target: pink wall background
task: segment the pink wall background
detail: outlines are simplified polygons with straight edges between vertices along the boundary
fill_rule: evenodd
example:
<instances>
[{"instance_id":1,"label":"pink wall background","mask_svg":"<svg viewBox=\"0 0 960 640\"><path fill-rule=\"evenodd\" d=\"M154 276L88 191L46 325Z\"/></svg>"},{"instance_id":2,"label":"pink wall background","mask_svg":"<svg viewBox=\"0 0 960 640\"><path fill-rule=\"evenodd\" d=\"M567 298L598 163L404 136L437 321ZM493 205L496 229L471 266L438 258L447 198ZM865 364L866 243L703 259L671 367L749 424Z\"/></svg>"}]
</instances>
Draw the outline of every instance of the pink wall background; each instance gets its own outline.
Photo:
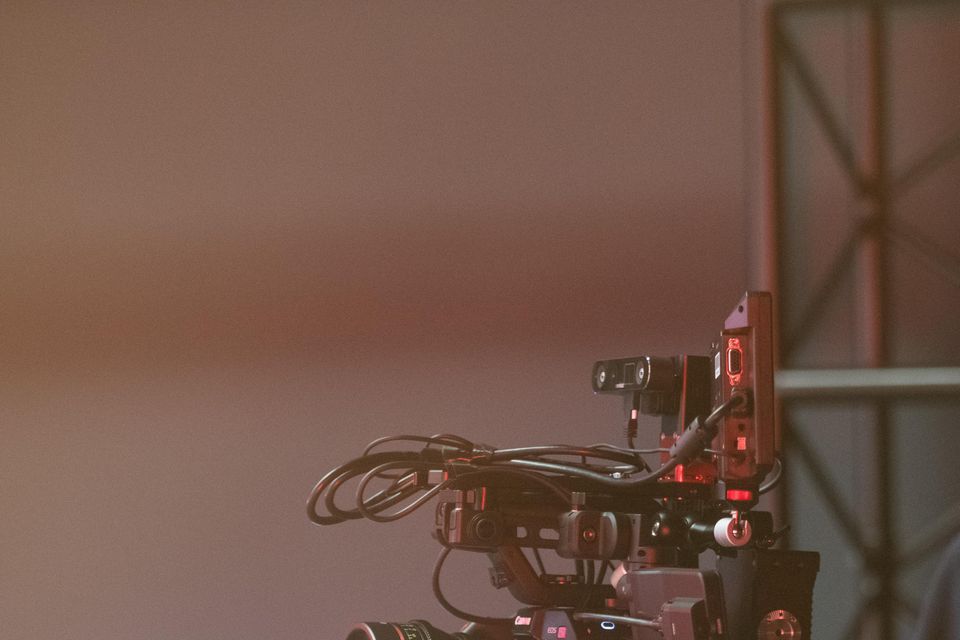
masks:
<instances>
[{"instance_id":1,"label":"pink wall background","mask_svg":"<svg viewBox=\"0 0 960 640\"><path fill-rule=\"evenodd\" d=\"M554 441L592 442L620 437L620 406L590 395L588 369L596 357L705 351L728 310L748 285L752 231L743 209L746 155L744 59L749 41L738 5L720 3L327 2L215 3L9 2L0 7L0 359L0 609L5 638L338 638L357 620L425 618L455 628L430 595L429 576L437 546L429 537L428 513L391 526L357 522L323 530L308 524L302 505L318 477L380 434L452 431L502 446ZM451 561L449 597L465 607L502 615L513 603L488 587L482 563L467 557Z\"/></svg>"}]
</instances>

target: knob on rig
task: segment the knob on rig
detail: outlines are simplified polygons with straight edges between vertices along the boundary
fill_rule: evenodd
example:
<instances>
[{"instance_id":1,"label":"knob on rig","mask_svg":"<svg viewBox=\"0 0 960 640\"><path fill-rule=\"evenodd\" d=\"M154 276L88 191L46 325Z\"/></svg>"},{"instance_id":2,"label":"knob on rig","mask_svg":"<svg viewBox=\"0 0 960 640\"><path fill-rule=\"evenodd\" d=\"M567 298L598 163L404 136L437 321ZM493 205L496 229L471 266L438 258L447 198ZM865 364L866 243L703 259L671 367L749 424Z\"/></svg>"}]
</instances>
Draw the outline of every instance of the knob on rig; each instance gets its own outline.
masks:
<instances>
[{"instance_id":1,"label":"knob on rig","mask_svg":"<svg viewBox=\"0 0 960 640\"><path fill-rule=\"evenodd\" d=\"M801 625L795 616L788 611L781 609L768 612L761 621L757 629L757 636L758 640L782 640L789 639L800 640L802 637Z\"/></svg>"}]
</instances>

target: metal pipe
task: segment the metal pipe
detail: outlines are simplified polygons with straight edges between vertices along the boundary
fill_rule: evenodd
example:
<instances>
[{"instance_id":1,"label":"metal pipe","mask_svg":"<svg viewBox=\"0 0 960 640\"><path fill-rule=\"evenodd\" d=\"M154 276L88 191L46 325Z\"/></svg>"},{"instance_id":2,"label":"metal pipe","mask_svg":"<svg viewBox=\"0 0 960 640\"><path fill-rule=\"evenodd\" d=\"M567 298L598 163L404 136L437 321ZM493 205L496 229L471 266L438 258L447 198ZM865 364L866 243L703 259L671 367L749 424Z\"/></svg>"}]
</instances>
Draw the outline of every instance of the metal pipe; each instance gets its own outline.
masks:
<instances>
[{"instance_id":1,"label":"metal pipe","mask_svg":"<svg viewBox=\"0 0 960 640\"><path fill-rule=\"evenodd\" d=\"M886 11L881 1L877 0L867 10L870 96L868 146L869 172L872 176L873 224L863 248L865 279L864 283L863 330L866 343L868 364L873 367L885 367L888 363L889 341L889 286L887 244L884 229L889 217L889 192L887 122L887 36ZM876 522L878 535L874 552L868 556L867 568L877 577L876 598L873 603L880 640L894 640L896 634L897 566L893 560L898 554L895 524L895 495L896 481L893 461L895 457L890 410L887 400L879 399L874 406L876 462Z\"/></svg>"},{"instance_id":2,"label":"metal pipe","mask_svg":"<svg viewBox=\"0 0 960 640\"><path fill-rule=\"evenodd\" d=\"M826 399L886 397L904 397L954 395L960 397L960 367L933 367L929 368L872 368L850 369L802 369L782 370L775 372L775 390L780 400Z\"/></svg>"}]
</instances>

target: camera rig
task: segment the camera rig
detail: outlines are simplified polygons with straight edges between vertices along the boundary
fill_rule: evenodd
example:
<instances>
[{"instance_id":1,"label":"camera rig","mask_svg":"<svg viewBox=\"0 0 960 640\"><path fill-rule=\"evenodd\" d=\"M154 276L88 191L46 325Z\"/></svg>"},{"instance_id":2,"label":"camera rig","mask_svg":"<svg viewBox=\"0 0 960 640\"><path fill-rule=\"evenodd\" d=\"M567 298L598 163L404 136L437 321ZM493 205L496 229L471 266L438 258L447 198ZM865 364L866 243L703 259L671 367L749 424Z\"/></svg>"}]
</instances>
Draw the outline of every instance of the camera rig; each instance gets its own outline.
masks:
<instances>
[{"instance_id":1,"label":"camera rig","mask_svg":"<svg viewBox=\"0 0 960 640\"><path fill-rule=\"evenodd\" d=\"M726 640L810 638L813 586L819 566L819 553L773 548L783 531L775 531L771 514L754 509L761 495L773 488L783 473L774 424L771 296L764 292L747 292L727 318L710 355L644 356L597 361L592 368L593 392L623 396L627 417L627 447L604 444L586 446L552 445L497 449L452 435L383 437L369 444L361 456L328 472L316 485L306 505L310 520L322 526L363 518L381 522L397 520L437 498L434 538L443 546L433 572L433 591L443 608L469 623L459 632L446 634L425 621L360 623L348 634L348 640L441 640L447 638L486 640L578 640L599 638L643 640ZM448 601L439 587L444 559L455 549L487 554L494 587L507 589L524 607L507 619L468 614ZM635 448L640 413L662 417L658 448ZM539 552L547 550L575 563L570 573L548 573ZM356 479L355 503L347 509L336 503L337 490ZM389 443L406 443L402 450L384 450ZM643 456L660 457L654 469Z\"/></svg>"}]
</instances>

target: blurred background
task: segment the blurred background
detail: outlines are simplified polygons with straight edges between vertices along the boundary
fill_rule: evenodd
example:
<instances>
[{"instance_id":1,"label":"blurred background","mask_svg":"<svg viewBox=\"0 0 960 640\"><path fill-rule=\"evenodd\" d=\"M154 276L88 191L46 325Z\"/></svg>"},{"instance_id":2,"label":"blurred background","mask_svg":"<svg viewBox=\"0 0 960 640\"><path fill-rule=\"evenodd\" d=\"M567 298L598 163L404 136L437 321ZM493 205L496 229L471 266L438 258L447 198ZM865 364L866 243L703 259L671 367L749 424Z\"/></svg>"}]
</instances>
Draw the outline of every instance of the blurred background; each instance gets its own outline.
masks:
<instances>
[{"instance_id":1,"label":"blurred background","mask_svg":"<svg viewBox=\"0 0 960 640\"><path fill-rule=\"evenodd\" d=\"M960 11L956 3L897 4L884 13L883 121L871 120L871 26L862 6L826 3L770 14L768 3L324 2L219 3L7 2L0 4L0 437L0 604L5 638L338 638L356 621L425 618L448 630L459 625L435 603L428 582L438 547L430 537L430 509L390 526L357 521L321 530L309 524L303 504L319 476L385 434L453 432L498 446L617 440L623 431L620 402L591 394L588 377L594 359L637 354L704 353L744 289L777 288L785 326L810 328L784 357L784 367L956 366L960 359L957 282ZM809 455L826 470L863 536L844 536L805 465L791 466L784 499L794 545L824 554L814 606L814 637L827 639L871 633L857 624L859 607L876 593L875 576L864 572L863 547L883 548L881 529L902 538L953 513L960 498L956 396L893 399L884 410L892 481L877 483L875 408L845 399L802 403L788 414ZM875 191L848 185L877 156L904 194L884 200L884 212L908 225L907 250L889 252L883 296L887 345L879 360L863 334L864 260L843 259L845 238L873 211ZM452 556L444 579L451 601L484 614L508 615L517 605L490 587L483 558ZM907 630L943 540L938 538L899 577L897 633ZM772 53L771 14L790 46ZM809 98L820 93L834 133ZM869 154L879 130L886 152ZM782 69L782 82L772 89L770 69ZM640 440L657 435L652 421Z\"/></svg>"}]
</instances>

